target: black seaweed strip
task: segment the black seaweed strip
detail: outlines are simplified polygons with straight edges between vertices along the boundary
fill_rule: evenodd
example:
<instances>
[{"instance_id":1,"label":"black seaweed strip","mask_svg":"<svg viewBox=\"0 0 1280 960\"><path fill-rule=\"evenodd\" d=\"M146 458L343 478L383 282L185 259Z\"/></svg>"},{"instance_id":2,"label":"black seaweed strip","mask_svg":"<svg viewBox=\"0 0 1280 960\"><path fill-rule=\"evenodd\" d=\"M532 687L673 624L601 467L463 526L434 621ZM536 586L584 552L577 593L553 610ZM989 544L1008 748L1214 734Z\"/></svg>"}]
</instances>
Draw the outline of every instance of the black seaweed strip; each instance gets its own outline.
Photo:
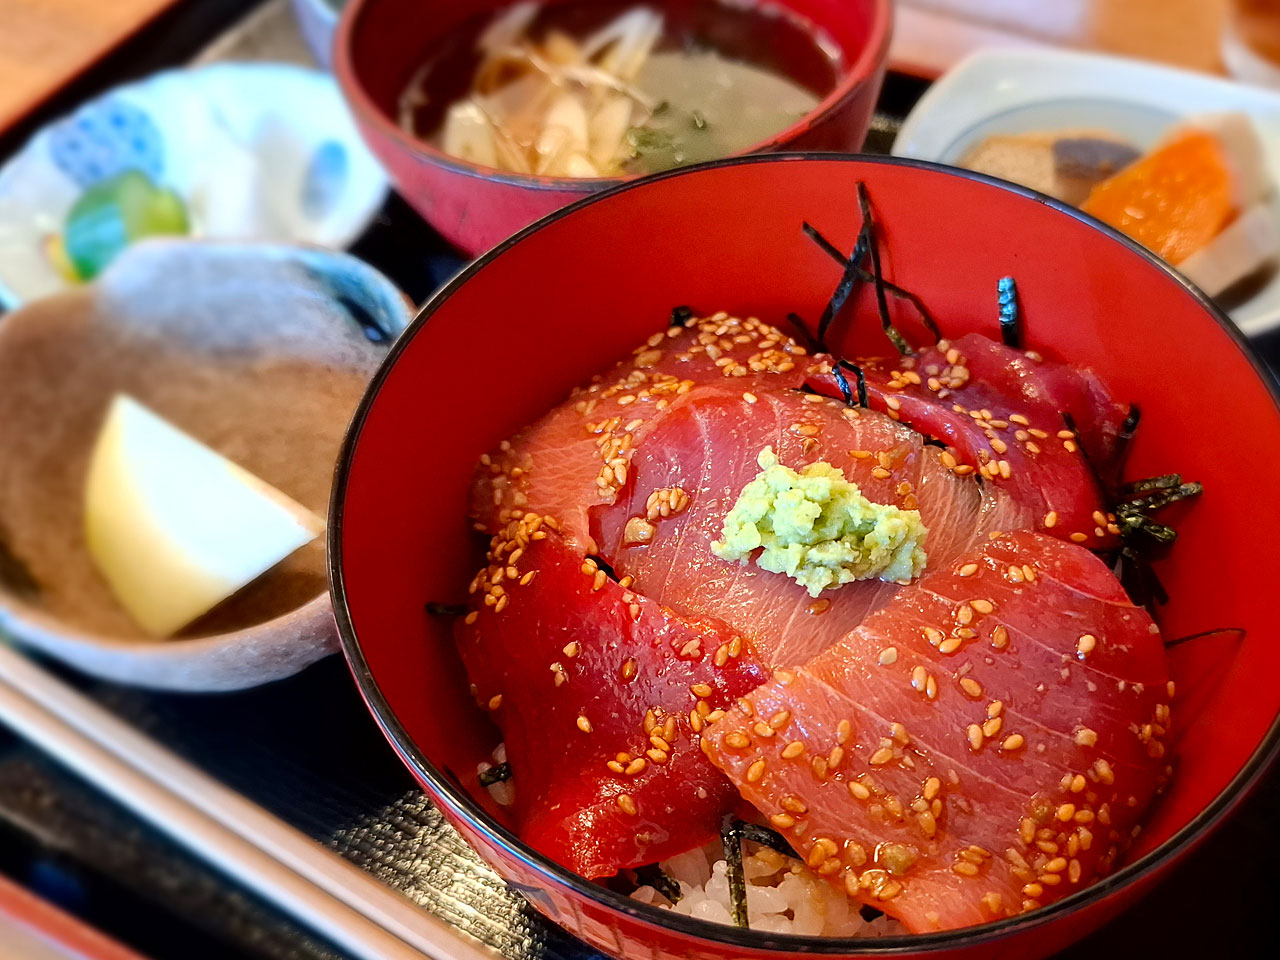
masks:
<instances>
[{"instance_id":1,"label":"black seaweed strip","mask_svg":"<svg viewBox=\"0 0 1280 960\"><path fill-rule=\"evenodd\" d=\"M1116 508L1117 515L1130 516L1136 514L1146 514L1163 508L1175 502L1200 495L1203 491L1203 485L1197 482L1187 482L1171 488L1162 488L1151 494L1122 502Z\"/></svg>"},{"instance_id":2,"label":"black seaweed strip","mask_svg":"<svg viewBox=\"0 0 1280 960\"><path fill-rule=\"evenodd\" d=\"M837 365L854 373L857 385L857 391L858 405L865 408L869 406L865 375L861 367L846 360L840 360Z\"/></svg>"},{"instance_id":3,"label":"black seaweed strip","mask_svg":"<svg viewBox=\"0 0 1280 960\"><path fill-rule=\"evenodd\" d=\"M1210 637L1232 635L1237 642L1245 637L1246 631L1242 628L1224 627L1207 630L1166 641L1164 645L1167 649L1178 646L1187 642Z\"/></svg>"},{"instance_id":4,"label":"black seaweed strip","mask_svg":"<svg viewBox=\"0 0 1280 960\"><path fill-rule=\"evenodd\" d=\"M1121 478L1128 460L1131 444L1141 420L1141 411L1137 404L1130 402L1126 417L1117 433L1116 442L1110 473L1110 484L1107 492L1114 500L1121 499Z\"/></svg>"},{"instance_id":5,"label":"black seaweed strip","mask_svg":"<svg viewBox=\"0 0 1280 960\"><path fill-rule=\"evenodd\" d=\"M942 338L938 324L921 299L915 294L882 277L882 282L886 291L897 299L909 301L919 314L921 322L937 341ZM806 232L818 245L825 252L840 265L845 266L849 261L840 250L816 229L806 224ZM858 278L863 282L873 282L873 275L863 268L858 267Z\"/></svg>"},{"instance_id":6,"label":"black seaweed strip","mask_svg":"<svg viewBox=\"0 0 1280 960\"><path fill-rule=\"evenodd\" d=\"M843 261L843 270L840 280L824 308L819 321L817 338L826 350L826 338L831 324L845 304L862 277L861 260L866 256L868 247L868 235L865 220L853 252L847 260ZM803 222L802 226L805 233L826 249L837 251L809 222Z\"/></svg>"},{"instance_id":7,"label":"black seaweed strip","mask_svg":"<svg viewBox=\"0 0 1280 960\"><path fill-rule=\"evenodd\" d=\"M1005 345L1017 349L1022 347L1021 309L1016 282L1012 276L999 279L997 287L999 310L999 318L1002 340Z\"/></svg>"},{"instance_id":8,"label":"black seaweed strip","mask_svg":"<svg viewBox=\"0 0 1280 960\"><path fill-rule=\"evenodd\" d=\"M481 786L486 787L501 782L505 782L511 778L511 768L509 764L505 762L494 766L478 774L478 780Z\"/></svg>"},{"instance_id":9,"label":"black seaweed strip","mask_svg":"<svg viewBox=\"0 0 1280 960\"><path fill-rule=\"evenodd\" d=\"M742 838L738 828L738 822L729 814L722 823L721 837L726 859L727 873L733 920L736 926L743 928L749 927L745 880L742 858Z\"/></svg>"},{"instance_id":10,"label":"black seaweed strip","mask_svg":"<svg viewBox=\"0 0 1280 960\"><path fill-rule=\"evenodd\" d=\"M677 903L683 898L678 883L666 874L655 863L636 868L634 872L639 883L651 886L672 904Z\"/></svg>"},{"instance_id":11,"label":"black seaweed strip","mask_svg":"<svg viewBox=\"0 0 1280 960\"><path fill-rule=\"evenodd\" d=\"M737 830L743 840L766 846L788 857L797 857L796 851L781 834L769 828L743 821L738 821Z\"/></svg>"},{"instance_id":12,"label":"black seaweed strip","mask_svg":"<svg viewBox=\"0 0 1280 960\"><path fill-rule=\"evenodd\" d=\"M425 608L427 613L433 616L460 616L465 615L468 611L468 606L460 604L450 604L433 601L425 603Z\"/></svg>"},{"instance_id":13,"label":"black seaweed strip","mask_svg":"<svg viewBox=\"0 0 1280 960\"><path fill-rule=\"evenodd\" d=\"M691 307L684 305L673 307L671 314L669 326L684 326L688 320L694 316L694 312Z\"/></svg>"},{"instance_id":14,"label":"black seaweed strip","mask_svg":"<svg viewBox=\"0 0 1280 960\"><path fill-rule=\"evenodd\" d=\"M811 353L823 352L823 348L808 328L803 319L797 313L787 313L786 318L799 336L800 343Z\"/></svg>"},{"instance_id":15,"label":"black seaweed strip","mask_svg":"<svg viewBox=\"0 0 1280 960\"><path fill-rule=\"evenodd\" d=\"M839 365L833 367L832 373L841 392L844 401L848 406L852 407L856 406L854 396L842 369Z\"/></svg>"},{"instance_id":16,"label":"black seaweed strip","mask_svg":"<svg viewBox=\"0 0 1280 960\"><path fill-rule=\"evenodd\" d=\"M1121 497L1133 497L1178 486L1182 483L1181 474L1168 474L1161 476L1143 479L1124 485L1120 490Z\"/></svg>"},{"instance_id":17,"label":"black seaweed strip","mask_svg":"<svg viewBox=\"0 0 1280 960\"><path fill-rule=\"evenodd\" d=\"M902 355L910 355L915 352L899 331L893 326L888 308L876 231L868 194L864 183L858 182L857 187L858 198L864 222L863 229L867 237L877 304L883 331Z\"/></svg>"}]
</instances>

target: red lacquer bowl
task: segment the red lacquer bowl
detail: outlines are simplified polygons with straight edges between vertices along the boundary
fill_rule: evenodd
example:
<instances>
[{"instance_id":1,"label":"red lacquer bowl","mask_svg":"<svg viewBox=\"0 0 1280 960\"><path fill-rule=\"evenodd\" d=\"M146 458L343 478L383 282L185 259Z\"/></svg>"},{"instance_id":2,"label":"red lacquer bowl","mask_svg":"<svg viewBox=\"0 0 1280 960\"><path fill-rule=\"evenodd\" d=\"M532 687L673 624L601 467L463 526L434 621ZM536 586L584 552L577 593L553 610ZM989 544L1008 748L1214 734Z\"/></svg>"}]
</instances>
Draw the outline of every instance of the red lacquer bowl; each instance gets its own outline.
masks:
<instances>
[{"instance_id":1,"label":"red lacquer bowl","mask_svg":"<svg viewBox=\"0 0 1280 960\"><path fill-rule=\"evenodd\" d=\"M398 97L421 64L422 53L464 21L480 13L510 5L514 0L352 0L343 11L335 38L333 66L341 88L369 147L386 167L399 192L448 240L468 255L478 254L544 215L586 196L624 182L622 178L586 180L517 175L471 164L449 156L403 130L396 121ZM787 150L856 151L863 145L883 78L892 24L892 0L766 0L769 4L787 9L821 29L845 51L845 66L835 89L806 118L747 152ZM649 4L663 9L680 6L690 0L654 0Z\"/></svg>"},{"instance_id":2,"label":"red lacquer bowl","mask_svg":"<svg viewBox=\"0 0 1280 960\"><path fill-rule=\"evenodd\" d=\"M541 222L474 263L426 306L378 375L353 423L337 476L329 534L333 588L344 647L361 691L395 749L447 817L491 864L551 918L606 953L621 957L770 958L797 953L1038 958L1062 948L1120 912L1222 820L1272 760L1280 740L1280 645L1275 640L1272 569L1250 545L1280 542L1280 512L1245 508L1280 488L1280 457L1247 453L1280 449L1280 413L1273 385L1225 317L1153 255L1070 207L973 174L907 161L784 155L733 160L644 180L580 203ZM1029 348L1093 367L1119 399L1140 403L1144 416L1131 452L1130 478L1177 471L1206 483L1204 496L1176 520L1182 535L1172 557L1157 568L1172 599L1159 615L1167 638L1227 626L1244 628L1244 641L1193 640L1171 648L1179 770L1127 861L1112 877L1041 911L966 931L863 942L752 934L647 908L577 877L525 847L449 774L473 772L498 735L472 701L446 625L424 613L424 601L464 596L475 553L464 505L475 459L666 323L673 304L779 321L790 310L814 320L837 281L838 268L800 232L805 219L848 250L860 225L854 184L865 181L880 222L886 274L922 297L949 336L977 330L997 337L996 279L1011 274L1018 280ZM856 325L877 332L875 314L860 304Z\"/></svg>"}]
</instances>

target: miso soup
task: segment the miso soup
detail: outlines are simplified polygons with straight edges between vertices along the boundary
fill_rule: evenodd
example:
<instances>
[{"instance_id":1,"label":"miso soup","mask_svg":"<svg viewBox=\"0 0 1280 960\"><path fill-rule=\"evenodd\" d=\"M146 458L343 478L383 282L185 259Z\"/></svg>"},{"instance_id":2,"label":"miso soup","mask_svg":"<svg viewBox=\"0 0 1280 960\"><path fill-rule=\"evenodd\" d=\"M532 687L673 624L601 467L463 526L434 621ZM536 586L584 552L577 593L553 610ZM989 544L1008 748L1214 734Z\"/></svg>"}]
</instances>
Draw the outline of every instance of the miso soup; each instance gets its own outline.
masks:
<instances>
[{"instance_id":1,"label":"miso soup","mask_svg":"<svg viewBox=\"0 0 1280 960\"><path fill-rule=\"evenodd\" d=\"M400 98L401 126L452 156L518 174L587 178L649 173L741 152L778 134L812 111L835 86L844 64L842 51L813 25L768 2L738 3L692 0L665 8L575 0L556 4L522 3L465 23L429 51Z\"/></svg>"}]
</instances>

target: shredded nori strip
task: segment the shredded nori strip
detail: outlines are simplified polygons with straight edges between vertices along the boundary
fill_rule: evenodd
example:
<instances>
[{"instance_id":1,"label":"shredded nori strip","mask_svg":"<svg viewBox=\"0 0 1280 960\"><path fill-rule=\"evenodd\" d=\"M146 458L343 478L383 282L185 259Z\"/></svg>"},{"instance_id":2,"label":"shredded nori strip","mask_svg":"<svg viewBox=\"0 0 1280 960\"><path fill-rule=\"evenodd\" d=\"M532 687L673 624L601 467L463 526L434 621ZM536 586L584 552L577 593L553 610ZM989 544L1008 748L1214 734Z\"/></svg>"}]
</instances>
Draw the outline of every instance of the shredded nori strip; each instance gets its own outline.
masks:
<instances>
[{"instance_id":1,"label":"shredded nori strip","mask_svg":"<svg viewBox=\"0 0 1280 960\"><path fill-rule=\"evenodd\" d=\"M1128 499L1134 496L1140 496L1157 491L1170 489L1179 486L1182 482L1180 474L1168 474L1160 476L1134 481L1123 486L1119 492L1121 497Z\"/></svg>"},{"instance_id":2,"label":"shredded nori strip","mask_svg":"<svg viewBox=\"0 0 1280 960\"><path fill-rule=\"evenodd\" d=\"M865 234L871 263L877 306L881 319L883 331L902 355L910 355L914 353L913 348L893 325L889 312L886 296L876 228L865 183L859 182L857 186L858 199L863 219L863 230Z\"/></svg>"},{"instance_id":3,"label":"shredded nori strip","mask_svg":"<svg viewBox=\"0 0 1280 960\"><path fill-rule=\"evenodd\" d=\"M1141 411L1136 403L1130 403L1126 417L1121 426L1117 435L1110 480L1111 484L1107 492L1118 495L1120 487L1120 479L1127 461L1131 443L1141 419Z\"/></svg>"},{"instance_id":4,"label":"shredded nori strip","mask_svg":"<svg viewBox=\"0 0 1280 960\"><path fill-rule=\"evenodd\" d=\"M853 252L847 260L842 260L844 269L835 289L823 310L818 326L817 337L819 343L826 347L828 331L832 322L844 306L857 284L867 272L861 267L861 261L866 257L869 243L868 232L864 221L864 227L860 232ZM804 222L802 226L805 233L821 245L830 246L828 241L808 222ZM830 249L840 254L832 245Z\"/></svg>"},{"instance_id":5,"label":"shredded nori strip","mask_svg":"<svg viewBox=\"0 0 1280 960\"><path fill-rule=\"evenodd\" d=\"M896 299L909 301L919 314L921 322L934 337L935 342L941 338L941 333L936 321L918 296L887 279L881 278L885 291ZM850 261L836 246L815 228L805 223L805 232L822 250L843 267L848 265ZM872 274L862 267L858 267L856 272L859 280L863 282L872 282ZM859 251L855 248L855 256Z\"/></svg>"},{"instance_id":6,"label":"shredded nori strip","mask_svg":"<svg viewBox=\"0 0 1280 960\"><path fill-rule=\"evenodd\" d=\"M665 898L674 905L681 900L682 896L678 882L666 874L655 863L635 868L634 873L639 885L647 885L652 887Z\"/></svg>"},{"instance_id":7,"label":"shredded nori strip","mask_svg":"<svg viewBox=\"0 0 1280 960\"><path fill-rule=\"evenodd\" d=\"M1012 348L1022 348L1021 309L1015 280L1011 275L998 280L997 289L999 309L999 319L1003 344Z\"/></svg>"},{"instance_id":8,"label":"shredded nori strip","mask_svg":"<svg viewBox=\"0 0 1280 960\"><path fill-rule=\"evenodd\" d=\"M743 868L742 843L747 841L768 847L788 857L797 857L796 852L781 834L769 828L741 820L729 814L722 823L721 836L725 854L732 915L735 925L745 928L749 927L745 877Z\"/></svg>"},{"instance_id":9,"label":"shredded nori strip","mask_svg":"<svg viewBox=\"0 0 1280 960\"><path fill-rule=\"evenodd\" d=\"M824 352L825 348L815 338L808 328L803 319L797 314L793 312L787 314L786 318L792 326L797 336L795 338L811 353Z\"/></svg>"},{"instance_id":10,"label":"shredded nori strip","mask_svg":"<svg viewBox=\"0 0 1280 960\"><path fill-rule=\"evenodd\" d=\"M487 787L500 782L505 782L511 778L511 769L509 763L504 762L496 765L478 774L478 780L481 786Z\"/></svg>"},{"instance_id":11,"label":"shredded nori strip","mask_svg":"<svg viewBox=\"0 0 1280 960\"><path fill-rule=\"evenodd\" d=\"M1242 640L1246 634L1245 629L1232 627L1223 627L1211 629L1169 640L1164 643L1165 648L1172 648L1190 641L1211 637L1220 636L1224 637L1230 636L1237 641Z\"/></svg>"},{"instance_id":12,"label":"shredded nori strip","mask_svg":"<svg viewBox=\"0 0 1280 960\"><path fill-rule=\"evenodd\" d=\"M796 853L794 849L779 832L763 826L739 820L737 830L742 840L751 842L768 847L788 857L795 857Z\"/></svg>"},{"instance_id":13,"label":"shredded nori strip","mask_svg":"<svg viewBox=\"0 0 1280 960\"><path fill-rule=\"evenodd\" d=\"M692 319L694 315L692 308L686 305L682 305L672 308L669 325L673 327L680 326L684 326L688 320Z\"/></svg>"},{"instance_id":14,"label":"shredded nori strip","mask_svg":"<svg viewBox=\"0 0 1280 960\"><path fill-rule=\"evenodd\" d=\"M869 406L865 375L861 367L846 360L840 360L835 367L848 370L854 373L857 385L857 396L858 406L865 408Z\"/></svg>"},{"instance_id":15,"label":"shredded nori strip","mask_svg":"<svg viewBox=\"0 0 1280 960\"><path fill-rule=\"evenodd\" d=\"M425 603L425 608L427 613L433 616L464 616L468 611L468 606L461 604L449 604L433 601Z\"/></svg>"},{"instance_id":16,"label":"shredded nori strip","mask_svg":"<svg viewBox=\"0 0 1280 960\"><path fill-rule=\"evenodd\" d=\"M833 375L840 390L844 401L848 406L853 407L857 405L852 391L841 367L837 364L832 371Z\"/></svg>"},{"instance_id":17,"label":"shredded nori strip","mask_svg":"<svg viewBox=\"0 0 1280 960\"><path fill-rule=\"evenodd\" d=\"M748 911L742 853L742 839L739 827L740 822L731 815L727 815L722 824L721 837L725 855L732 917L735 925L742 928L749 928Z\"/></svg>"}]
</instances>

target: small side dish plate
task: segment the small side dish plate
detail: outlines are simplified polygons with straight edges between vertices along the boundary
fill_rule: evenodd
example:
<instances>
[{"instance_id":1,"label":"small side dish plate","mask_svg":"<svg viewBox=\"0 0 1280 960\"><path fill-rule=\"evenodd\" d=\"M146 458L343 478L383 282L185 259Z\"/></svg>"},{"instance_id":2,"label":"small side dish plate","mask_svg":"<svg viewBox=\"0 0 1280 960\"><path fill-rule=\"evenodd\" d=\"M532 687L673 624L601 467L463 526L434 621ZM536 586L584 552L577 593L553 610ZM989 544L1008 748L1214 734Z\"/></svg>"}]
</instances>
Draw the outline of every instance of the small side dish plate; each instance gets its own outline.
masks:
<instances>
[{"instance_id":1,"label":"small side dish plate","mask_svg":"<svg viewBox=\"0 0 1280 960\"><path fill-rule=\"evenodd\" d=\"M1117 130L1141 148L1148 147L1180 118L1208 112L1241 111L1250 117L1263 144L1272 178L1280 185L1280 95L1211 76L1105 55L1051 50L1017 51L1001 50L975 53L948 72L924 95L906 119L891 152L896 156L954 164L975 144L991 134L1089 127ZM1244 334L1255 336L1280 326L1280 275L1279 271L1247 299L1229 309L1229 315ZM1271 202L1280 220L1280 188Z\"/></svg>"},{"instance_id":2,"label":"small side dish plate","mask_svg":"<svg viewBox=\"0 0 1280 960\"><path fill-rule=\"evenodd\" d=\"M159 186L173 190L185 204L194 237L307 244L342 249L358 236L383 202L387 178L361 140L331 76L314 69L275 63L221 63L203 67L173 70L111 90L44 128L0 168L0 309L9 309L70 285L49 250L63 231L68 212L85 190L128 170L139 170Z\"/></svg>"}]
</instances>

